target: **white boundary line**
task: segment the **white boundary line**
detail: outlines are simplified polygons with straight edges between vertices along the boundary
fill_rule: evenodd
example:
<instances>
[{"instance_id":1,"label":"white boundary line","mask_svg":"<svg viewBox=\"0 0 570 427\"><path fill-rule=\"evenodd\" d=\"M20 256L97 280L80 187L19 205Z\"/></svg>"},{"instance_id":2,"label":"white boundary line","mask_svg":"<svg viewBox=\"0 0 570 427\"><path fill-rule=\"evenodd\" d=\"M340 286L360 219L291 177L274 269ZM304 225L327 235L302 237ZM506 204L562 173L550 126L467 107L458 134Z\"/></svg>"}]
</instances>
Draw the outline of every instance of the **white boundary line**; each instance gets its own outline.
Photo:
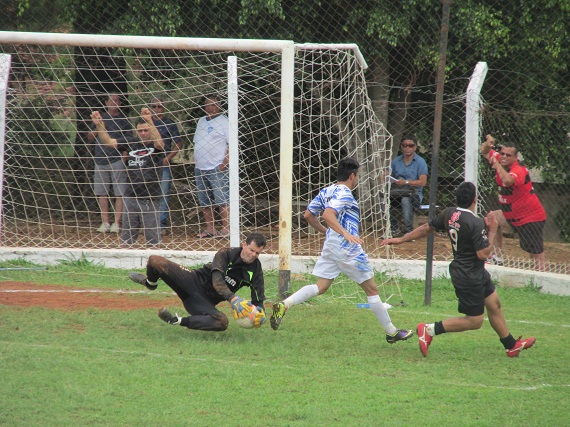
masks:
<instances>
[{"instance_id":1,"label":"white boundary line","mask_svg":"<svg viewBox=\"0 0 570 427\"><path fill-rule=\"evenodd\" d=\"M137 291L127 290L115 290L111 289L107 290L101 289L59 289L55 290L43 289L35 289L27 290L23 289L7 290L0 289L0 293L98 293L121 294L140 294L173 296L177 294L173 292L148 291L144 290ZM542 322L511 319L507 319L507 323L511 322L516 323L532 325L548 326L555 327L570 328L570 324L559 324L548 322ZM452 314L428 312L427 311L419 312L413 311L414 314L443 317L454 317L459 315L457 314ZM398 311L413 313L408 309L399 308ZM488 317L484 319L488 321Z\"/></svg>"},{"instance_id":2,"label":"white boundary line","mask_svg":"<svg viewBox=\"0 0 570 427\"><path fill-rule=\"evenodd\" d=\"M173 292L167 292L145 291L143 290L139 291L119 290L89 289L46 289L13 289L15 290L6 289L8 290L0 289L0 293L100 293L123 294L148 294L173 295L177 295Z\"/></svg>"}]
</instances>

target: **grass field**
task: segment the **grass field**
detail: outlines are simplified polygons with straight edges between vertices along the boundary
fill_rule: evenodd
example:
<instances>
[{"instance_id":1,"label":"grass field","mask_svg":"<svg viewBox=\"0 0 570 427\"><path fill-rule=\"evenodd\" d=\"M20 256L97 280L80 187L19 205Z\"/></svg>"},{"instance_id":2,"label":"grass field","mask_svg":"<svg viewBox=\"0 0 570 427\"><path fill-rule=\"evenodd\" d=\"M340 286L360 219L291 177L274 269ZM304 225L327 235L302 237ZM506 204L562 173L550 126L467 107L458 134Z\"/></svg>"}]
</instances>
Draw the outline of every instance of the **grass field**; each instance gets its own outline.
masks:
<instances>
[{"instance_id":1,"label":"grass field","mask_svg":"<svg viewBox=\"0 0 570 427\"><path fill-rule=\"evenodd\" d=\"M324 297L289 310L279 331L272 331L267 322L260 330L244 330L231 321L228 331L218 333L193 331L163 323L156 317L156 308L127 311L94 309L70 311L0 304L0 426L153 426L494 426L498 425L561 426L568 424L570 393L569 343L570 339L570 298L543 294L530 287L522 289L498 288L512 335L537 336L537 344L517 358L509 359L487 321L481 330L435 337L428 358L421 357L415 336L408 342L389 345L370 310L356 308L355 304ZM17 281L85 288L134 289L123 271L73 263L39 271L1 271L0 281ZM432 306L423 306L423 281L401 281L401 287L407 305L389 310L397 327L415 328L417 322L435 321L456 314L456 303L449 281L440 278L433 282ZM276 294L277 273L268 273L268 295ZM165 293L148 293L136 297L157 300ZM170 308L183 312L181 304ZM158 291L169 291L163 284ZM230 316L229 306L222 309Z\"/></svg>"}]
</instances>

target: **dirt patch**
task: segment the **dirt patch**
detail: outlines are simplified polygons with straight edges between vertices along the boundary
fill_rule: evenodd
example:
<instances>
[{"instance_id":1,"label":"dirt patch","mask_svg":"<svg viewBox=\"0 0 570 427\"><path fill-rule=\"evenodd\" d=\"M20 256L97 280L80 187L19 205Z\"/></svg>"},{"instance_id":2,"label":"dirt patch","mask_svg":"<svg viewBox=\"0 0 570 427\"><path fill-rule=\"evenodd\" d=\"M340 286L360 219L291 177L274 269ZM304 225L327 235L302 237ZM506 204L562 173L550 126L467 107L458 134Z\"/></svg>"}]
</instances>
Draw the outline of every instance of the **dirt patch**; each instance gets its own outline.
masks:
<instances>
[{"instance_id":1,"label":"dirt patch","mask_svg":"<svg viewBox=\"0 0 570 427\"><path fill-rule=\"evenodd\" d=\"M180 300L175 296L164 295L164 299L151 298L143 292L135 293L127 291L121 291L106 289L83 289L52 285L40 286L32 283L12 282L0 282L0 305L27 307L43 307L68 311L75 310L99 309L118 310L133 310L150 308L157 309L163 306L181 305Z\"/></svg>"}]
</instances>

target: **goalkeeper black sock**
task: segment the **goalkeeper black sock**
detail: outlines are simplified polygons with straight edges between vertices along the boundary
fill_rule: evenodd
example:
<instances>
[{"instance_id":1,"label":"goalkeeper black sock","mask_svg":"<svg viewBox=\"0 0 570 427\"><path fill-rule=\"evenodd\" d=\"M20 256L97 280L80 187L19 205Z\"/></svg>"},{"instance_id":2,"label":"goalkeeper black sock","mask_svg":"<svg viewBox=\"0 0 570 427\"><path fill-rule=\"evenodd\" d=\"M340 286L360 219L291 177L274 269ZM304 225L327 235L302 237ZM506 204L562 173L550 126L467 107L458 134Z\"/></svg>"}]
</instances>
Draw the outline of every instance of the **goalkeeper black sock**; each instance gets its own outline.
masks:
<instances>
[{"instance_id":1,"label":"goalkeeper black sock","mask_svg":"<svg viewBox=\"0 0 570 427\"><path fill-rule=\"evenodd\" d=\"M187 317L181 317L180 320L180 326L189 327L189 322L190 318L189 316Z\"/></svg>"},{"instance_id":2,"label":"goalkeeper black sock","mask_svg":"<svg viewBox=\"0 0 570 427\"><path fill-rule=\"evenodd\" d=\"M500 338L500 340L506 350L511 349L516 345L516 341L512 335L512 334L509 333L505 338Z\"/></svg>"}]
</instances>

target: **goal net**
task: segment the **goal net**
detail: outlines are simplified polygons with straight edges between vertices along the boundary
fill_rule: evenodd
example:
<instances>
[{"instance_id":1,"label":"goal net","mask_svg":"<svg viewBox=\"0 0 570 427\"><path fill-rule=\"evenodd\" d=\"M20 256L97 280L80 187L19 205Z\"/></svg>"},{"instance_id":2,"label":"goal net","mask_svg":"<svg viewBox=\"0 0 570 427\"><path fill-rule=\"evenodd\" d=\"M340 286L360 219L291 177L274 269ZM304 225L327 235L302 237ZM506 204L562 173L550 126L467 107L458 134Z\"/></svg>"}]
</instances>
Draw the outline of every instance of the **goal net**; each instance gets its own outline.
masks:
<instances>
[{"instance_id":1,"label":"goal net","mask_svg":"<svg viewBox=\"0 0 570 427\"><path fill-rule=\"evenodd\" d=\"M236 49L213 45L180 46L180 39L113 36L114 43L110 45L76 43L77 36L59 34L57 44L46 34L32 44L13 41L4 33L0 39L0 52L11 55L11 66L6 104L1 236L1 245L13 247L49 248L118 249L122 246L121 233L103 228L102 203L93 190L97 139L92 136L93 125L90 116L92 111L106 112L109 94L119 94L121 102L120 113L134 129L142 109L158 101L164 108L163 114L174 122L181 148L170 164L171 186L166 203L160 210L168 215L158 248L173 251L211 251L229 243L227 238L199 238L207 229L197 195L193 140L198 120L204 115L203 96L214 93L220 97L224 114L234 111L237 117L229 117L233 132L237 135L236 158L230 159L237 182L238 205L231 204L230 215L237 219L239 239L256 230L268 238L268 252L278 253L280 228L290 229L291 254L318 257L324 239L310 229L302 216L308 203L321 188L335 181L337 161L346 156L354 156L362 164L359 183L355 191L360 204L362 221L361 232L370 258L386 257L387 252L377 245L386 231L387 219L381 201L387 187L382 172L390 163L392 138L374 113L365 85L365 64L355 46L316 45L294 45L294 88L291 94L293 117L293 159L290 171L282 169L285 142L282 135L283 65L281 52L266 41L244 44L234 43ZM236 68L237 106L228 101L228 57L235 57ZM280 199L284 185L290 186L290 223L280 221ZM113 224L117 207L112 185L108 197L109 225ZM143 229L137 241L124 250L147 248ZM154 39L152 48L140 47L140 39ZM214 211L217 230L221 230L220 212Z\"/></svg>"}]
</instances>

